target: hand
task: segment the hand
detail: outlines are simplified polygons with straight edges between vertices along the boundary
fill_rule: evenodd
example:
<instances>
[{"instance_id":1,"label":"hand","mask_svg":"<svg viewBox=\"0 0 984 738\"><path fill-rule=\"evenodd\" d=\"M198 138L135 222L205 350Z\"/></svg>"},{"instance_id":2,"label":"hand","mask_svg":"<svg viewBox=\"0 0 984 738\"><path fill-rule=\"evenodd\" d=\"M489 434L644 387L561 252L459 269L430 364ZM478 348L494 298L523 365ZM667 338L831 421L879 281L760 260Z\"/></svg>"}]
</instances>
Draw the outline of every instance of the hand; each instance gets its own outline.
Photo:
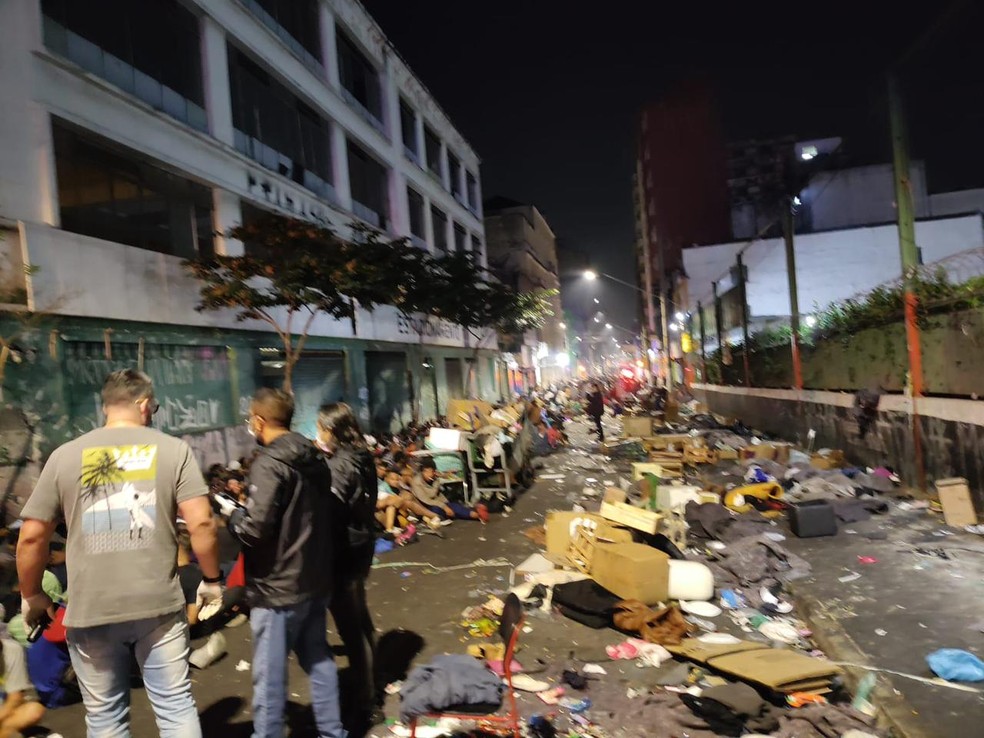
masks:
<instances>
[{"instance_id":1,"label":"hand","mask_svg":"<svg viewBox=\"0 0 984 738\"><path fill-rule=\"evenodd\" d=\"M48 616L53 620L55 615L54 603L48 595L42 592L36 595L22 599L22 607L21 611L28 631L32 630L41 620L44 613L47 612Z\"/></svg>"},{"instance_id":2,"label":"hand","mask_svg":"<svg viewBox=\"0 0 984 738\"><path fill-rule=\"evenodd\" d=\"M196 604L200 612L209 604L217 601L221 602L224 589L222 583L208 583L203 580L198 587L196 595Z\"/></svg>"},{"instance_id":3,"label":"hand","mask_svg":"<svg viewBox=\"0 0 984 738\"><path fill-rule=\"evenodd\" d=\"M453 510L453 509L448 506L446 506L443 508L446 515L450 518L454 518L455 514Z\"/></svg>"},{"instance_id":4,"label":"hand","mask_svg":"<svg viewBox=\"0 0 984 738\"><path fill-rule=\"evenodd\" d=\"M218 509L218 512L225 517L229 517L234 511L240 507L235 501L224 495L215 495L213 498L214 502Z\"/></svg>"}]
</instances>

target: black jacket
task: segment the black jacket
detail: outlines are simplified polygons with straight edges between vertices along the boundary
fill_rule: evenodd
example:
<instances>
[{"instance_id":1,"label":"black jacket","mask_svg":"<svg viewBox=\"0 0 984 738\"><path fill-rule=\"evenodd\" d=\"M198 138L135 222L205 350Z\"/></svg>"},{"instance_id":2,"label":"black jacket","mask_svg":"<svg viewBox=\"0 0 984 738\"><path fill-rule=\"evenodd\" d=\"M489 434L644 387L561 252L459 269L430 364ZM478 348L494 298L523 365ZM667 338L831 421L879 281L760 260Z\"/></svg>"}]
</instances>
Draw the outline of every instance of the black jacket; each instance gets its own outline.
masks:
<instances>
[{"instance_id":1,"label":"black jacket","mask_svg":"<svg viewBox=\"0 0 984 738\"><path fill-rule=\"evenodd\" d=\"M250 605L260 607L282 607L296 604L330 592L332 572L330 561L333 555L331 474L325 457L309 440L299 434L290 432L259 451L250 468L248 504L245 510L238 510L230 516L229 529L244 545L245 576Z\"/></svg>"},{"instance_id":2,"label":"black jacket","mask_svg":"<svg viewBox=\"0 0 984 738\"><path fill-rule=\"evenodd\" d=\"M587 395L587 401L586 414L593 417L599 417L604 415L604 401L602 393L600 391L596 392L592 392Z\"/></svg>"},{"instance_id":3,"label":"black jacket","mask_svg":"<svg viewBox=\"0 0 984 738\"><path fill-rule=\"evenodd\" d=\"M378 487L374 462L369 450L340 447L333 453L328 462L332 476L333 507L338 543L336 554L337 575L342 578L367 577L374 553L375 541L375 509L378 496Z\"/></svg>"}]
</instances>

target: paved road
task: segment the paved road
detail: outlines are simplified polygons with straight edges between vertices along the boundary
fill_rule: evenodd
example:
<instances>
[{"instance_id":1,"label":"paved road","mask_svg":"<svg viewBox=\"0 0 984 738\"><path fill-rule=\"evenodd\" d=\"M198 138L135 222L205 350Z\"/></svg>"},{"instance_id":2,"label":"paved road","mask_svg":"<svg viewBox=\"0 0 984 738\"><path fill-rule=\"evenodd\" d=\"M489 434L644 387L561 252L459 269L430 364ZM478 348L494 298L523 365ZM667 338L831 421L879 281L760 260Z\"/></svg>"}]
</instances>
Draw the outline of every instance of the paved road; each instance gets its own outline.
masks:
<instances>
[{"instance_id":1,"label":"paved road","mask_svg":"<svg viewBox=\"0 0 984 738\"><path fill-rule=\"evenodd\" d=\"M901 542L927 536L937 543L923 514L916 519L902 517L851 526L858 535L841 534L837 539L789 540L789 545L815 563L814 577L798 586L825 628L843 634L866 654L853 655L885 668L929 676L922 658L940 645L980 650L984 636L968 626L984 618L984 588L980 587L981 555L965 552L954 562L897 552ZM380 632L403 630L419 635L425 643L418 662L443 652L463 652L469 640L458 624L461 611L508 587L510 567L462 565L502 558L516 565L537 549L521 532L541 522L549 509L570 509L590 477L598 484L618 479L615 469L599 467L596 460L578 449L549 458L541 475L563 473L565 480L540 480L520 498L511 514L494 517L488 525L459 521L445 530L445 540L425 536L421 542L383 556L371 579L368 596ZM626 689L639 681L640 671L631 662L607 663L603 647L621 639L613 630L594 631L556 615L543 619L530 617L531 632L523 634L521 660L528 669L540 659L548 664L547 677L557 677L571 651L578 660L603 662L609 673L604 683L592 685L590 694L597 708L627 715L632 710L625 700ZM206 736L245 737L250 735L250 674L236 669L240 660L251 661L248 625L226 632L230 655L204 672L194 672L194 687ZM910 727L934 738L964 738L969 735L966 719L984 715L982 696L896 679L894 683L904 698L896 707L913 717ZM306 680L294 661L290 663L292 736L312 736ZM45 724L71 738L84 735L80 705L52 712ZM136 688L133 701L133 735L156 736L152 715L142 689ZM876 542L862 538L865 529L883 525L889 526L889 540ZM848 570L859 571L863 578L847 586L837 581ZM631 716L619 723L639 736L647 734L644 726L632 726ZM543 711L543 705L525 697L523 712ZM879 564L859 565L857 554L876 556ZM395 718L398 708L395 697L387 703L387 715ZM572 433L580 446L588 443L580 426ZM421 564L457 568L439 573ZM887 631L886 637L874 634L878 627ZM373 734L387 735L381 726Z\"/></svg>"}]
</instances>

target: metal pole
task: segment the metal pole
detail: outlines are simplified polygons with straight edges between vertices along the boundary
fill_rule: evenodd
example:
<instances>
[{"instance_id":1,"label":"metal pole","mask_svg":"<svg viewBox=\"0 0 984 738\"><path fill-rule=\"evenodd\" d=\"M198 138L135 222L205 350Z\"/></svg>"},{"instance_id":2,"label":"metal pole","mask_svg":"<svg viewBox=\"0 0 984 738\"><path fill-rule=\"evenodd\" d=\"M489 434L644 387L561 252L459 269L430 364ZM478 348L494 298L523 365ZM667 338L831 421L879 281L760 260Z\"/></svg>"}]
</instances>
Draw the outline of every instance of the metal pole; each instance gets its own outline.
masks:
<instances>
[{"instance_id":1,"label":"metal pole","mask_svg":"<svg viewBox=\"0 0 984 738\"><path fill-rule=\"evenodd\" d=\"M747 300L745 277L742 255L738 253L737 258L738 281L743 337L743 352L744 376L746 388L751 386L751 378L749 352L749 334Z\"/></svg>"},{"instance_id":2,"label":"metal pole","mask_svg":"<svg viewBox=\"0 0 984 738\"><path fill-rule=\"evenodd\" d=\"M926 476L917 403L923 392L923 378L920 334L917 318L918 299L915 290L915 283L919 262L919 252L915 241L913 196L910 178L910 167L907 135L898 78L894 71L889 71L887 80L891 137L893 148L893 163L900 249L903 277L905 281L905 320L909 365L909 380L912 398L912 429L917 480L921 490L926 491Z\"/></svg>"},{"instance_id":3,"label":"metal pole","mask_svg":"<svg viewBox=\"0 0 984 738\"><path fill-rule=\"evenodd\" d=\"M662 329L662 346L663 360L665 369L666 385L667 390L672 390L673 386L673 378L671 369L667 306L666 296L661 283L660 296L659 294Z\"/></svg>"},{"instance_id":4,"label":"metal pole","mask_svg":"<svg viewBox=\"0 0 984 738\"><path fill-rule=\"evenodd\" d=\"M723 349L724 345L723 340L723 311L717 287L717 281L712 282L714 308L715 327L718 349L718 360L721 383L724 384L724 354Z\"/></svg>"},{"instance_id":5,"label":"metal pole","mask_svg":"<svg viewBox=\"0 0 984 738\"><path fill-rule=\"evenodd\" d=\"M701 380L706 382L706 350L705 346L706 338L706 330L704 309L702 303L698 300L697 307L699 321L700 341L701 371Z\"/></svg>"},{"instance_id":6,"label":"metal pole","mask_svg":"<svg viewBox=\"0 0 984 738\"><path fill-rule=\"evenodd\" d=\"M792 202L785 197L782 204L783 212L783 225L790 306L791 344L794 386L798 390L803 390L803 380L799 339L800 325L794 240L794 227Z\"/></svg>"}]
</instances>

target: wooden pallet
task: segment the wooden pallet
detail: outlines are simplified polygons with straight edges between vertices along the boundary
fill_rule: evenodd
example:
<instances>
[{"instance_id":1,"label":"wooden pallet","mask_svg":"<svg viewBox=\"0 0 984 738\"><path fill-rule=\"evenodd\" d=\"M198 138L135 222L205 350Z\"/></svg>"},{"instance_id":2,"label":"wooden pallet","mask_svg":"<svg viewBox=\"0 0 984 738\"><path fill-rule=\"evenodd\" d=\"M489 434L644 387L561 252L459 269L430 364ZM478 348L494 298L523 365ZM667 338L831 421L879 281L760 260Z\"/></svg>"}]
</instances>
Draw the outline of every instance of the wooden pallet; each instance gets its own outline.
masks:
<instances>
[{"instance_id":1,"label":"wooden pallet","mask_svg":"<svg viewBox=\"0 0 984 738\"><path fill-rule=\"evenodd\" d=\"M602 503L600 513L603 518L627 527L651 534L657 533L659 528L660 520L662 516L658 513L640 508L624 503Z\"/></svg>"},{"instance_id":2,"label":"wooden pallet","mask_svg":"<svg viewBox=\"0 0 984 738\"><path fill-rule=\"evenodd\" d=\"M712 464L717 463L717 455L715 451L701 446L685 446L683 454L683 462L688 465L695 466L695 465Z\"/></svg>"},{"instance_id":3,"label":"wooden pallet","mask_svg":"<svg viewBox=\"0 0 984 738\"><path fill-rule=\"evenodd\" d=\"M579 526L571 539L567 553L568 559L573 566L584 574L590 574L594 554L596 539L594 533L583 526Z\"/></svg>"}]
</instances>

